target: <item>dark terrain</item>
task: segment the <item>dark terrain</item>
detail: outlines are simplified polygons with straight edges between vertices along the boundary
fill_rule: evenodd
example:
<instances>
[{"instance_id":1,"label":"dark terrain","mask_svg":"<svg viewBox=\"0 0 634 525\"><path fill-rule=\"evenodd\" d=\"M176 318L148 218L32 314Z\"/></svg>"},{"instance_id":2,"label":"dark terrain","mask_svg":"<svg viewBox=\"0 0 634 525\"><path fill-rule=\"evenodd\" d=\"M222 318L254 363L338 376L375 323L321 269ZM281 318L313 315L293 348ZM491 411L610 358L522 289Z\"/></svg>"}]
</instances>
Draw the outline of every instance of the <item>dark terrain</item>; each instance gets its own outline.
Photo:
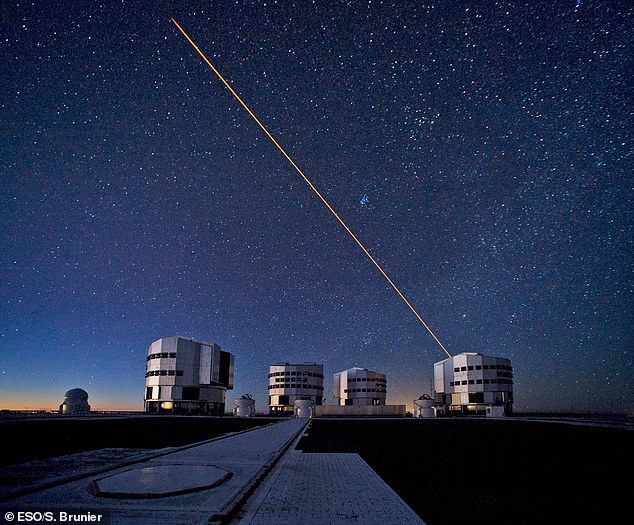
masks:
<instances>
[{"instance_id":1,"label":"dark terrain","mask_svg":"<svg viewBox=\"0 0 634 525\"><path fill-rule=\"evenodd\" d=\"M69 418L64 416L47 418L26 418L0 421L0 433L4 445L0 449L0 465L6 465L105 448L127 448L150 449L181 446L221 436L227 433L241 431L275 421L266 418L248 419L228 417L153 416L139 416Z\"/></svg>"},{"instance_id":2,"label":"dark terrain","mask_svg":"<svg viewBox=\"0 0 634 525\"><path fill-rule=\"evenodd\" d=\"M511 419L451 418L434 420L402 419L313 419L297 448L306 452L357 452L428 525L481 524L509 524L632 523L631 503L634 499L632 476L634 469L634 432L626 429ZM274 422L276 418L257 418L162 416L138 416L68 418L58 417L11 419L0 420L0 432L4 446L0 450L0 466L101 449L146 449L182 446Z\"/></svg>"},{"instance_id":3,"label":"dark terrain","mask_svg":"<svg viewBox=\"0 0 634 525\"><path fill-rule=\"evenodd\" d=\"M340 420L314 419L297 448L307 452L357 452L428 525L522 524L631 523L634 518L631 505L634 498L634 486L632 482L634 433L630 430L532 421L471 419L465 418L430 420Z\"/></svg>"}]
</instances>

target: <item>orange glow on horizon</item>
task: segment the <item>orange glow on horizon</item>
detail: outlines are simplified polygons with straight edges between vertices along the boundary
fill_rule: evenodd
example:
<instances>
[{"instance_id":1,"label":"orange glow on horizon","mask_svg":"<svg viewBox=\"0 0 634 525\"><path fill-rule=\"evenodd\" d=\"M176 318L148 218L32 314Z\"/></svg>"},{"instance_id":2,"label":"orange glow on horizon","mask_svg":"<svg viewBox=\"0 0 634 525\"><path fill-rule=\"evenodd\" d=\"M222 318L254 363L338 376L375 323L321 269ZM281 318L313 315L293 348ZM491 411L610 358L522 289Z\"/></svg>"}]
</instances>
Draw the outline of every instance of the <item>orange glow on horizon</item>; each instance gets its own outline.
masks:
<instances>
[{"instance_id":1,"label":"orange glow on horizon","mask_svg":"<svg viewBox=\"0 0 634 525\"><path fill-rule=\"evenodd\" d=\"M0 410L19 411L38 411L57 412L64 398L60 397L51 398L46 396L30 398L5 398L0 401ZM91 407L91 411L99 412L100 411L143 411L143 402L135 401L136 402L113 399L100 399L98 404L93 404L89 398L89 403Z\"/></svg>"}]
</instances>

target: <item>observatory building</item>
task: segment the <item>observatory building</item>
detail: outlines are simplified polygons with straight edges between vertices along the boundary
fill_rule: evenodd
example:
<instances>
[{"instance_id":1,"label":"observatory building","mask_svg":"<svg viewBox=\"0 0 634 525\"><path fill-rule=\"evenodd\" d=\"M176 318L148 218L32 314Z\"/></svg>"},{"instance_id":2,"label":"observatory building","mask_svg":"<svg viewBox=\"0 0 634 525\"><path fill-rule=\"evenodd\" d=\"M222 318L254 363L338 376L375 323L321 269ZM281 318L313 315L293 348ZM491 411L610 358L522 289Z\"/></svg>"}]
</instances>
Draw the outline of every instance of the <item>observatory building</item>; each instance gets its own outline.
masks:
<instances>
[{"instance_id":1,"label":"observatory building","mask_svg":"<svg viewBox=\"0 0 634 525\"><path fill-rule=\"evenodd\" d=\"M316 405L321 405L323 398L323 365L312 363L294 364L284 363L271 365L268 377L269 381L268 387L269 397L269 411L271 415L294 415L294 401L301 400L311 400Z\"/></svg>"},{"instance_id":2,"label":"observatory building","mask_svg":"<svg viewBox=\"0 0 634 525\"><path fill-rule=\"evenodd\" d=\"M446 413L453 414L508 415L512 414L513 392L513 370L509 359L487 356L477 353L465 352L434 364L434 375L435 405L444 409Z\"/></svg>"},{"instance_id":3,"label":"observatory building","mask_svg":"<svg viewBox=\"0 0 634 525\"><path fill-rule=\"evenodd\" d=\"M90 406L88 403L88 393L84 390L80 388L75 388L66 392L63 403L59 407L59 413L67 415L86 415L90 413Z\"/></svg>"},{"instance_id":4,"label":"observatory building","mask_svg":"<svg viewBox=\"0 0 634 525\"><path fill-rule=\"evenodd\" d=\"M231 353L222 351L219 345L181 337L166 337L153 342L148 349L146 372L145 412L150 413L170 413L223 415L225 410L226 391L233 388L234 368L234 357Z\"/></svg>"},{"instance_id":5,"label":"observatory building","mask_svg":"<svg viewBox=\"0 0 634 525\"><path fill-rule=\"evenodd\" d=\"M371 371L366 368L354 367L334 374L333 383L333 393L338 405L345 406L361 406L386 405L387 386L386 376L381 373Z\"/></svg>"},{"instance_id":6,"label":"observatory building","mask_svg":"<svg viewBox=\"0 0 634 525\"><path fill-rule=\"evenodd\" d=\"M236 417L251 417L256 415L255 405L255 401L250 394L246 394L235 400L234 401L233 415Z\"/></svg>"}]
</instances>

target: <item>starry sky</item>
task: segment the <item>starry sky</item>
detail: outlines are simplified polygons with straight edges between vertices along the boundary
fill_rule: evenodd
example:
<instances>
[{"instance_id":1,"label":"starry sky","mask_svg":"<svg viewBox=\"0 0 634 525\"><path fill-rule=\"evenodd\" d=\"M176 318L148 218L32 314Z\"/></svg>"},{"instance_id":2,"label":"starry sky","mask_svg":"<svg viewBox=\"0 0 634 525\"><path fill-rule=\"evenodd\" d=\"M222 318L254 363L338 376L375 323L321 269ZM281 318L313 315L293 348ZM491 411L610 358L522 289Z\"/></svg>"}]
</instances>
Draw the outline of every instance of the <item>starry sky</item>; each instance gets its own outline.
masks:
<instances>
[{"instance_id":1,"label":"starry sky","mask_svg":"<svg viewBox=\"0 0 634 525\"><path fill-rule=\"evenodd\" d=\"M85 388L95 409L142 409L147 346L160 337L179 335L215 342L235 356L235 386L227 401L250 392L261 410L266 408L268 366L273 363L315 361L325 366L325 403L332 403L332 374L356 365L387 374L389 403L407 403L430 391L434 364L446 355L332 216L171 23L174 16L376 258L452 354L473 351L512 359L516 410L589 410L634 413L632 333L633 4L600 0L510 1L134 1L76 2L49 0L0 3L0 339L0 408L57 408L68 388Z\"/></svg>"}]
</instances>

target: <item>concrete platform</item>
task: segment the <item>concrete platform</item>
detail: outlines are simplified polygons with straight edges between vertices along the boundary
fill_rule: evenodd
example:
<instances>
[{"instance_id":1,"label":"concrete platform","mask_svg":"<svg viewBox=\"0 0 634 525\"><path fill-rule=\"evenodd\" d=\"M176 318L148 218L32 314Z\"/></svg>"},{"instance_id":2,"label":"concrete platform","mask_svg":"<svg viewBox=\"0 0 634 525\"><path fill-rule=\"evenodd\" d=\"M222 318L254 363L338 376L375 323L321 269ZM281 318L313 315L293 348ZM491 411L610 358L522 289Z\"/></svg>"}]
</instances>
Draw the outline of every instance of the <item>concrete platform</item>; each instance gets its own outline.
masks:
<instances>
[{"instance_id":1,"label":"concrete platform","mask_svg":"<svg viewBox=\"0 0 634 525\"><path fill-rule=\"evenodd\" d=\"M188 483L188 467L193 469L201 465L210 465L231 473L230 478L212 488L162 497L143 498L132 497L105 498L96 496L89 491L93 481L105 477L101 475L92 478L83 479L8 500L2 503L1 508L14 512L34 510L52 512L56 515L71 510L76 513L80 512L103 515L100 523L131 525L207 524L226 519L247 494L271 468L281 455L305 427L307 420L289 419L222 438L197 446L163 455L140 464L144 468L179 464L184 467L177 472L182 484ZM173 478L174 472L160 468L155 470L154 483L165 486L174 483L174 479L161 478L161 474ZM122 474L130 470L130 466L112 471L111 475Z\"/></svg>"},{"instance_id":2,"label":"concrete platform","mask_svg":"<svg viewBox=\"0 0 634 525\"><path fill-rule=\"evenodd\" d=\"M331 454L303 453L293 449L308 422L304 419L288 419L190 447L164 452L141 462L17 497L7 499L0 506L4 512L34 511L49 512L59 521L64 521L62 514L71 512L102 524L148 525L207 524L303 524L312 525L348 522L363 524L424 524L418 517L357 454Z\"/></svg>"},{"instance_id":3,"label":"concrete platform","mask_svg":"<svg viewBox=\"0 0 634 525\"><path fill-rule=\"evenodd\" d=\"M163 465L144 467L132 467L126 471L113 474L92 480L89 486L89 492L98 497L122 498L154 498L170 496L214 488L226 481L232 476L232 472L212 465L195 465L168 464Z\"/></svg>"},{"instance_id":4,"label":"concrete platform","mask_svg":"<svg viewBox=\"0 0 634 525\"><path fill-rule=\"evenodd\" d=\"M106 448L43 459L8 465L0 467L0 502L26 494L31 493L78 479L91 474L95 475L101 472L113 471L113 467L123 467L161 455L161 451L144 449Z\"/></svg>"},{"instance_id":5,"label":"concrete platform","mask_svg":"<svg viewBox=\"0 0 634 525\"><path fill-rule=\"evenodd\" d=\"M243 525L296 525L300 524L321 525L330 525L344 522L368 525L402 524L423 525L425 524L380 477L368 466L358 454L343 453L339 454L308 453L292 450L287 453L254 496L247 503L240 518L233 523Z\"/></svg>"}]
</instances>

